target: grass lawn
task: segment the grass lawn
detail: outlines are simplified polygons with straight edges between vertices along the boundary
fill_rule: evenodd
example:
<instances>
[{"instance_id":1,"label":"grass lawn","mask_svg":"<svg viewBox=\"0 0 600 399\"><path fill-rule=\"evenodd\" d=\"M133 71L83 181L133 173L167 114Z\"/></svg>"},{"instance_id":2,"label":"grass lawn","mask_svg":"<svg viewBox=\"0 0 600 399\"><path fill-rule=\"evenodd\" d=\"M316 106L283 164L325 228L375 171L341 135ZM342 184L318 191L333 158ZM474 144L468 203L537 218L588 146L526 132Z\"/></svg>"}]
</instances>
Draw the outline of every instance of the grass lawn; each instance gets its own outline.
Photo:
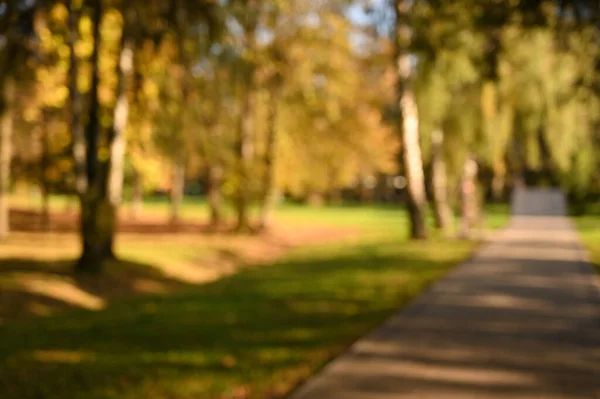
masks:
<instances>
[{"instance_id":1,"label":"grass lawn","mask_svg":"<svg viewBox=\"0 0 600 399\"><path fill-rule=\"evenodd\" d=\"M282 225L304 226L308 225L360 227L364 229L388 227L405 232L407 227L402 218L405 210L399 209L396 204L370 206L360 205L348 205L317 207L311 207L299 204L283 203L275 209L275 220ZM202 198L194 197L185 197L180 207L181 219L205 222L209 217L209 211L206 203ZM168 221L170 216L168 199L163 197L146 198L141 211L140 218ZM508 208L507 204L486 204L486 227L495 229L501 227L507 222ZM66 209L77 210L77 205L74 198L62 196L52 196L50 200L50 206L53 211L62 211ZM39 198L22 197L12 198L11 203L17 207L27 209L38 209L41 205ZM225 206L224 213L226 218L234 219L232 208ZM124 203L121 215L128 216L130 210L129 203Z\"/></svg>"},{"instance_id":2,"label":"grass lawn","mask_svg":"<svg viewBox=\"0 0 600 399\"><path fill-rule=\"evenodd\" d=\"M592 213L582 216L575 217L575 223L579 230L584 243L590 251L591 259L592 263L596 266L596 268L600 273L600 212Z\"/></svg>"},{"instance_id":3,"label":"grass lawn","mask_svg":"<svg viewBox=\"0 0 600 399\"><path fill-rule=\"evenodd\" d=\"M232 237L213 237L217 244L205 238L188 236L145 238L145 248L139 236L122 236L119 252L134 261L111 266L102 284L147 287L117 299L100 295L105 292L92 281L71 281L64 269L74 237L60 236L38 248L47 247L39 257L46 258L56 251L64 251L40 269L40 260L17 260L18 248L33 247L24 237L0 248L3 258L15 258L0 265L10 275L33 276L31 293L43 294L44 282L52 277L79 289L65 294L66 286L55 285L55 291L63 293L62 303L68 300L88 305L55 316L13 320L0 325L0 399L45 398L193 399L277 398L283 395L358 338L381 322L425 287L471 254L476 244L462 241L405 242L406 219L401 209L348 207L312 209L288 206L277 211L277 218L299 232L305 224L321 224L360 230L360 234L327 243L300 246L283 256L253 267L244 268L230 276L211 283L198 285L177 274L185 263L181 259L197 257L205 259L220 245L232 245ZM488 219L488 224L497 227L506 221L505 208L496 208Z\"/></svg>"}]
</instances>

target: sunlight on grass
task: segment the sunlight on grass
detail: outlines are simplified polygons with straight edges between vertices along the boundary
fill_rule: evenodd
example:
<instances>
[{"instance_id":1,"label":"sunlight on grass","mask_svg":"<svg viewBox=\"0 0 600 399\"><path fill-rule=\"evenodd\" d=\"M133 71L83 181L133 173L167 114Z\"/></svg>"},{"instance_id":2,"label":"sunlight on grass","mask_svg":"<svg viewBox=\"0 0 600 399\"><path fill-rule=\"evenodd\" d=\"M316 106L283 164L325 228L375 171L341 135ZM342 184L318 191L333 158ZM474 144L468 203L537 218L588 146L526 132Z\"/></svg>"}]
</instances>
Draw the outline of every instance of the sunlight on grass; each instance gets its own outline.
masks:
<instances>
[{"instance_id":1,"label":"sunlight on grass","mask_svg":"<svg viewBox=\"0 0 600 399\"><path fill-rule=\"evenodd\" d=\"M590 259L600 273L600 214L593 213L582 216L578 216L574 218L576 226L578 227L581 236L584 243L590 252Z\"/></svg>"},{"instance_id":2,"label":"sunlight on grass","mask_svg":"<svg viewBox=\"0 0 600 399\"><path fill-rule=\"evenodd\" d=\"M49 278L45 275L33 275L32 274L15 276L14 278L23 289L26 292L45 296L49 298L64 302L70 305L92 310L99 310L105 308L105 302L104 300L81 289L73 285L71 281L66 281L56 278Z\"/></svg>"},{"instance_id":3,"label":"sunlight on grass","mask_svg":"<svg viewBox=\"0 0 600 399\"><path fill-rule=\"evenodd\" d=\"M509 204L487 204L485 207L485 224L487 229L499 229L505 227L509 221L510 213Z\"/></svg>"},{"instance_id":4,"label":"sunlight on grass","mask_svg":"<svg viewBox=\"0 0 600 399\"><path fill-rule=\"evenodd\" d=\"M70 363L77 364L87 360L87 361L95 359L95 354L86 353L78 351L45 350L41 350L39 351L35 351L31 353L31 358L38 362L45 363Z\"/></svg>"}]
</instances>

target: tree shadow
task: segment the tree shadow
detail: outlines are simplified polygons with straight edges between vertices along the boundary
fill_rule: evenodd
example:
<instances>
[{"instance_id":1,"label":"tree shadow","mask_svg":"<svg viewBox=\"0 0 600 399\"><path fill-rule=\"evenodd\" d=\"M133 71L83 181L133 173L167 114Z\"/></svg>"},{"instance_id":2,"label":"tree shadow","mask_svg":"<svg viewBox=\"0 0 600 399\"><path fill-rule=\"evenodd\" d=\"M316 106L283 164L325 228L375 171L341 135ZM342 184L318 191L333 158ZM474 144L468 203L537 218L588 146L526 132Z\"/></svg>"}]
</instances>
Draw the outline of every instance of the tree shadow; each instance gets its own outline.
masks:
<instances>
[{"instance_id":1,"label":"tree shadow","mask_svg":"<svg viewBox=\"0 0 600 399\"><path fill-rule=\"evenodd\" d=\"M104 308L114 299L147 294L155 294L173 292L189 285L162 274L156 267L141 263L121 260L108 262L105 273L98 275L81 275L73 273L73 260L46 261L34 259L12 258L0 259L0 292L2 296L0 303L0 320L24 319L33 316L49 316L71 309L82 309L99 310Z\"/></svg>"}]
</instances>

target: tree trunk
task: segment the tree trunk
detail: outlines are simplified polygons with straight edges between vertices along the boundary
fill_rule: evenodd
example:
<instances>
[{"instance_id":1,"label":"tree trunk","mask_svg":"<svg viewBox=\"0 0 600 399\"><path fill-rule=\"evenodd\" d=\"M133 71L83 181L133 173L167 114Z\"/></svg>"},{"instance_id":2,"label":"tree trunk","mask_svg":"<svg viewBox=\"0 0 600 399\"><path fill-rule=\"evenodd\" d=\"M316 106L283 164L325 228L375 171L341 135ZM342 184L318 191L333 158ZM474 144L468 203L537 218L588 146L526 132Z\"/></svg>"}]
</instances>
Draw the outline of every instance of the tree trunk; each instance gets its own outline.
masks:
<instances>
[{"instance_id":1,"label":"tree trunk","mask_svg":"<svg viewBox=\"0 0 600 399\"><path fill-rule=\"evenodd\" d=\"M329 190L327 198L328 202L329 205L334 206L338 206L342 204L343 202L342 195L340 191L340 189L334 187Z\"/></svg>"},{"instance_id":2,"label":"tree trunk","mask_svg":"<svg viewBox=\"0 0 600 399\"><path fill-rule=\"evenodd\" d=\"M360 174L359 189L359 198L360 202L365 203L371 203L373 202L378 182L376 177L369 171L366 171Z\"/></svg>"},{"instance_id":3,"label":"tree trunk","mask_svg":"<svg viewBox=\"0 0 600 399\"><path fill-rule=\"evenodd\" d=\"M115 210L107 199L96 195L86 195L81 202L82 214L81 212L82 237L83 251L77 265L77 271L85 273L98 273L102 272L105 262L111 258L111 254L106 250L111 247L111 243L115 228Z\"/></svg>"},{"instance_id":4,"label":"tree trunk","mask_svg":"<svg viewBox=\"0 0 600 399\"><path fill-rule=\"evenodd\" d=\"M254 94L249 86L244 96L243 101L242 113L240 116L240 122L237 151L238 161L238 175L236 203L237 223L236 230L241 232L250 230L249 211L250 199L250 178L249 174L254 154L253 131L253 117L255 105L254 102Z\"/></svg>"},{"instance_id":5,"label":"tree trunk","mask_svg":"<svg viewBox=\"0 0 600 399\"><path fill-rule=\"evenodd\" d=\"M12 141L14 117L14 104L16 93L15 80L11 77L7 77L4 81L3 93L4 97L2 107L2 113L0 121L0 239L6 238L10 232L9 219L9 197L10 174L12 155Z\"/></svg>"},{"instance_id":6,"label":"tree trunk","mask_svg":"<svg viewBox=\"0 0 600 399\"><path fill-rule=\"evenodd\" d=\"M309 191L307 196L306 199L307 204L312 207L321 207L325 204L325 200L324 195L320 192L312 190L310 191Z\"/></svg>"},{"instance_id":7,"label":"tree trunk","mask_svg":"<svg viewBox=\"0 0 600 399\"><path fill-rule=\"evenodd\" d=\"M460 236L467 239L473 237L473 228L476 226L478 214L478 202L476 184L478 169L477 163L472 155L469 155L465 163L461 183L461 229Z\"/></svg>"},{"instance_id":8,"label":"tree trunk","mask_svg":"<svg viewBox=\"0 0 600 399\"><path fill-rule=\"evenodd\" d=\"M122 203L123 195L124 164L125 149L126 145L125 140L121 132L115 135L110 151L111 153L111 162L108 180L108 194L110 202L113 206L117 207Z\"/></svg>"},{"instance_id":9,"label":"tree trunk","mask_svg":"<svg viewBox=\"0 0 600 399\"><path fill-rule=\"evenodd\" d=\"M132 219L137 219L141 211L143 204L143 180L141 175L138 171L134 170L133 182L131 202L131 207L130 214Z\"/></svg>"},{"instance_id":10,"label":"tree trunk","mask_svg":"<svg viewBox=\"0 0 600 399\"><path fill-rule=\"evenodd\" d=\"M112 215L116 219L117 215L117 211L122 202L123 196L124 165L125 161L126 140L125 135L127 127L129 115L129 105L128 91L133 82L134 42L128 31L134 22L130 16L132 9L126 10L126 19L121 41L121 50L118 68L117 100L114 111L113 124L110 134L109 140L110 148L110 158L105 170L109 204L112 208ZM114 247L115 231L113 230L107 240L105 251L108 258L112 259L116 258ZM117 220L113 220L113 225L116 225Z\"/></svg>"},{"instance_id":11,"label":"tree trunk","mask_svg":"<svg viewBox=\"0 0 600 399\"><path fill-rule=\"evenodd\" d=\"M448 198L448 189L446 165L443 154L443 132L438 130L433 133L432 140L432 176L434 203L434 211L436 227L442 231L446 237L450 237L452 233L452 213Z\"/></svg>"},{"instance_id":12,"label":"tree trunk","mask_svg":"<svg viewBox=\"0 0 600 399\"><path fill-rule=\"evenodd\" d=\"M336 183L337 179L337 169L335 163L329 163L328 165L329 185L327 195L327 200L328 204L333 206L342 204L342 199L341 192Z\"/></svg>"},{"instance_id":13,"label":"tree trunk","mask_svg":"<svg viewBox=\"0 0 600 399\"><path fill-rule=\"evenodd\" d=\"M210 226L217 227L223 223L222 200L223 167L217 162L213 165L210 165L208 169L208 201L210 212Z\"/></svg>"},{"instance_id":14,"label":"tree trunk","mask_svg":"<svg viewBox=\"0 0 600 399\"><path fill-rule=\"evenodd\" d=\"M171 214L171 223L178 223L180 219L180 206L184 196L185 184L185 166L180 162L176 162L173 166L171 188L170 194Z\"/></svg>"},{"instance_id":15,"label":"tree trunk","mask_svg":"<svg viewBox=\"0 0 600 399\"><path fill-rule=\"evenodd\" d=\"M223 144L221 126L223 109L222 104L218 104L212 114L211 119L207 124L209 138L209 142L206 148L200 146L203 158L207 161L207 196L210 214L209 226L215 229L224 223L223 208L223 193L222 191L224 179L224 164L222 150ZM217 77L213 83L211 90L217 98L221 98L222 94L220 81Z\"/></svg>"},{"instance_id":16,"label":"tree trunk","mask_svg":"<svg viewBox=\"0 0 600 399\"><path fill-rule=\"evenodd\" d=\"M417 106L413 89L411 59L411 37L412 33L410 25L412 0L396 0L396 52L398 83L398 93L399 107L402 119L401 127L402 139L403 165L407 181L408 207L411 224L410 236L414 239L427 239L427 234L425 222L426 198L422 156L419 140L419 123Z\"/></svg>"},{"instance_id":17,"label":"tree trunk","mask_svg":"<svg viewBox=\"0 0 600 399\"><path fill-rule=\"evenodd\" d=\"M118 206L122 203L123 189L124 170L126 143L125 133L127 128L129 115L129 106L128 89L131 87L133 78L133 65L134 47L132 38L124 38L120 58L118 94L114 115L114 120L112 132L111 159L109 175L109 195L110 201L114 206Z\"/></svg>"},{"instance_id":18,"label":"tree trunk","mask_svg":"<svg viewBox=\"0 0 600 399\"><path fill-rule=\"evenodd\" d=\"M494 174L492 182L492 196L494 201L498 202L503 201L504 197L506 177L506 165L502 162L496 164L494 168Z\"/></svg>"},{"instance_id":19,"label":"tree trunk","mask_svg":"<svg viewBox=\"0 0 600 399\"><path fill-rule=\"evenodd\" d=\"M273 90L271 95L269 107L268 126L267 139L265 155L265 168L259 220L259 227L261 230L268 229L271 223L271 217L274 200L275 190L275 174L277 147L277 133L278 105L280 94L280 88L278 87Z\"/></svg>"},{"instance_id":20,"label":"tree trunk","mask_svg":"<svg viewBox=\"0 0 600 399\"><path fill-rule=\"evenodd\" d=\"M82 253L76 267L77 272L90 273L101 273L105 262L110 256L106 249L110 247L115 225L115 212L107 197L106 173L103 173L102 164L98 158L100 139L101 134L99 116L100 105L98 98L98 92L100 81L99 48L101 39L100 26L103 11L102 0L95 0L92 2L93 10L92 18L93 28L94 46L91 58L92 78L90 89L90 99L89 114L85 134L85 142L87 187L81 199L81 221L80 232L82 239Z\"/></svg>"},{"instance_id":21,"label":"tree trunk","mask_svg":"<svg viewBox=\"0 0 600 399\"><path fill-rule=\"evenodd\" d=\"M495 175L493 178L492 183L492 195L494 202L500 202L502 201L504 197L504 193L505 181L504 176L499 175Z\"/></svg>"},{"instance_id":22,"label":"tree trunk","mask_svg":"<svg viewBox=\"0 0 600 399\"><path fill-rule=\"evenodd\" d=\"M249 210L251 199L250 181L251 181L250 173L254 156L254 119L256 104L255 91L257 68L254 64L243 80L244 89L243 90L241 113L239 122L237 150L238 162L238 182L236 203L237 223L236 230L240 232L250 231ZM258 20L257 15L261 15L265 8L261 7L261 3L255 0L249 0L247 3L248 11L244 25L247 42L246 49L253 57L256 50L257 40L257 32Z\"/></svg>"},{"instance_id":23,"label":"tree trunk","mask_svg":"<svg viewBox=\"0 0 600 399\"><path fill-rule=\"evenodd\" d=\"M178 59L180 71L179 87L178 88L181 98L181 102L179 112L181 134L184 139L179 141L180 144L175 153L171 153L173 164L170 198L170 220L172 224L177 224L180 220L180 208L185 192L185 169L186 157L185 138L190 135L190 116L189 112L191 105L191 96L192 92L191 87L193 83L192 69L193 63L190 58L185 44L188 38L189 18L187 6L184 0L175 0L171 2L171 10L173 21L175 22L174 31L177 37L177 43Z\"/></svg>"},{"instance_id":24,"label":"tree trunk","mask_svg":"<svg viewBox=\"0 0 600 399\"><path fill-rule=\"evenodd\" d=\"M49 203L50 197L49 188L47 184L43 182L40 187L41 195L41 224L44 231L50 231L50 211L49 207L50 207Z\"/></svg>"},{"instance_id":25,"label":"tree trunk","mask_svg":"<svg viewBox=\"0 0 600 399\"><path fill-rule=\"evenodd\" d=\"M49 166L49 141L46 117L46 111L42 109L41 132L42 150L39 175L41 198L41 224L43 229L47 231L50 229L50 218L49 205L50 185L47 177L47 173Z\"/></svg>"},{"instance_id":26,"label":"tree trunk","mask_svg":"<svg viewBox=\"0 0 600 399\"><path fill-rule=\"evenodd\" d=\"M69 75L70 109L71 121L70 119L72 138L72 148L74 161L75 183L75 190L79 198L83 196L87 187L86 162L86 148L84 128L81 119L83 112L83 102L78 87L78 70L77 56L75 50L79 37L78 31L79 27L79 10L75 8L74 1L68 0L67 5L69 12L69 29L70 33L69 37L70 59Z\"/></svg>"},{"instance_id":27,"label":"tree trunk","mask_svg":"<svg viewBox=\"0 0 600 399\"><path fill-rule=\"evenodd\" d=\"M220 152L220 146L221 134L217 119L215 119L209 128L211 143L208 151L204 151L204 157L208 164L208 190L207 194L210 213L210 226L214 228L220 226L223 222L223 200L222 189L224 177L224 170L222 158ZM215 118L220 117L217 111Z\"/></svg>"}]
</instances>

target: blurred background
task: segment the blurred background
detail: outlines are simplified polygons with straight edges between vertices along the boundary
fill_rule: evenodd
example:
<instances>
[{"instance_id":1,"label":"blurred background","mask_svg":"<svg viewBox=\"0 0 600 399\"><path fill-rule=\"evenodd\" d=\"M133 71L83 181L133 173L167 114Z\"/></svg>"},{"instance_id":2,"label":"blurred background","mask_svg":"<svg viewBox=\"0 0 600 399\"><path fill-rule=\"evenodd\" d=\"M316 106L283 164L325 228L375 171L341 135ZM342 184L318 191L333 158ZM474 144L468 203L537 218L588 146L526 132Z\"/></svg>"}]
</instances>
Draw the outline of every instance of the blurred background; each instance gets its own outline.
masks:
<instances>
[{"instance_id":1,"label":"blurred background","mask_svg":"<svg viewBox=\"0 0 600 399\"><path fill-rule=\"evenodd\" d=\"M600 1L570 0L394 0L1 0L0 15L0 396L4 398L65 398L65 392L88 398L279 398L320 365L449 268L467 258L488 230L502 227L508 219L508 201L515 186L560 187L568 196L575 219L596 260L600 259Z\"/></svg>"}]
</instances>

